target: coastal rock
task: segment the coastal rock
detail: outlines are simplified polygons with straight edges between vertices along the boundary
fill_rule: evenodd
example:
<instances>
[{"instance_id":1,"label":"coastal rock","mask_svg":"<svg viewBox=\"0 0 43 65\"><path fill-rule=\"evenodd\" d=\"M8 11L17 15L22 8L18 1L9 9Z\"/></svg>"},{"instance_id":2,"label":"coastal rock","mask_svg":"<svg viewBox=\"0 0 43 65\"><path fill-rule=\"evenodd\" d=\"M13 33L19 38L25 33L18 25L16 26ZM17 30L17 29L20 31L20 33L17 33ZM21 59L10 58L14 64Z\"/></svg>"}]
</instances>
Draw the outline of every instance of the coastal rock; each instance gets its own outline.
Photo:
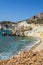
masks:
<instances>
[{"instance_id":1,"label":"coastal rock","mask_svg":"<svg viewBox=\"0 0 43 65\"><path fill-rule=\"evenodd\" d=\"M7 33L5 32L3 32L2 35L3 36L7 35Z\"/></svg>"},{"instance_id":2,"label":"coastal rock","mask_svg":"<svg viewBox=\"0 0 43 65\"><path fill-rule=\"evenodd\" d=\"M15 33L10 33L9 36L15 36Z\"/></svg>"},{"instance_id":3,"label":"coastal rock","mask_svg":"<svg viewBox=\"0 0 43 65\"><path fill-rule=\"evenodd\" d=\"M25 36L24 32L27 31L33 30L31 29L33 28L29 25L30 26L22 26L24 25L20 26L17 28L12 30L13 34L14 32L16 36ZM22 24L22 23L21 22L21 24Z\"/></svg>"},{"instance_id":4,"label":"coastal rock","mask_svg":"<svg viewBox=\"0 0 43 65\"><path fill-rule=\"evenodd\" d=\"M19 36L19 33L21 32L17 31L15 33L16 36Z\"/></svg>"},{"instance_id":5,"label":"coastal rock","mask_svg":"<svg viewBox=\"0 0 43 65\"><path fill-rule=\"evenodd\" d=\"M2 26L0 30L3 30L3 28Z\"/></svg>"},{"instance_id":6,"label":"coastal rock","mask_svg":"<svg viewBox=\"0 0 43 65\"><path fill-rule=\"evenodd\" d=\"M22 32L21 31L20 36L25 37L24 32Z\"/></svg>"},{"instance_id":7,"label":"coastal rock","mask_svg":"<svg viewBox=\"0 0 43 65\"><path fill-rule=\"evenodd\" d=\"M0 26L0 30L3 30L3 28L4 27Z\"/></svg>"}]
</instances>

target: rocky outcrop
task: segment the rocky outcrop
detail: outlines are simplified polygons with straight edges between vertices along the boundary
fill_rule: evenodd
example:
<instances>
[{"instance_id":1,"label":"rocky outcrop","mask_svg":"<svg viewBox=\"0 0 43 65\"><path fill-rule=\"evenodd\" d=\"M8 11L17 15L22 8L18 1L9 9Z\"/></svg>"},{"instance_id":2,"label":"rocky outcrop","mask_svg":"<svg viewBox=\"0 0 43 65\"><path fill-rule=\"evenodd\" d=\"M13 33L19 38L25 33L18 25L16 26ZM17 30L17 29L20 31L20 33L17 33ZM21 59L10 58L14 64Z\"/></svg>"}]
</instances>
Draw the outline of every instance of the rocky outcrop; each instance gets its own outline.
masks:
<instances>
[{"instance_id":1,"label":"rocky outcrop","mask_svg":"<svg viewBox=\"0 0 43 65\"><path fill-rule=\"evenodd\" d=\"M24 32L27 31L33 30L32 29L32 27L30 25L26 26L22 26L24 25L20 26L16 27L18 28L13 28L12 31L16 36L25 36ZM22 23L21 22L21 24L22 24Z\"/></svg>"},{"instance_id":2,"label":"rocky outcrop","mask_svg":"<svg viewBox=\"0 0 43 65\"><path fill-rule=\"evenodd\" d=\"M16 36L15 33L11 32L11 33L7 35L11 36Z\"/></svg>"},{"instance_id":3,"label":"rocky outcrop","mask_svg":"<svg viewBox=\"0 0 43 65\"><path fill-rule=\"evenodd\" d=\"M7 35L7 33L5 32L3 32L2 35L3 36Z\"/></svg>"},{"instance_id":4,"label":"rocky outcrop","mask_svg":"<svg viewBox=\"0 0 43 65\"><path fill-rule=\"evenodd\" d=\"M3 30L3 28L4 27L0 26L0 30Z\"/></svg>"}]
</instances>

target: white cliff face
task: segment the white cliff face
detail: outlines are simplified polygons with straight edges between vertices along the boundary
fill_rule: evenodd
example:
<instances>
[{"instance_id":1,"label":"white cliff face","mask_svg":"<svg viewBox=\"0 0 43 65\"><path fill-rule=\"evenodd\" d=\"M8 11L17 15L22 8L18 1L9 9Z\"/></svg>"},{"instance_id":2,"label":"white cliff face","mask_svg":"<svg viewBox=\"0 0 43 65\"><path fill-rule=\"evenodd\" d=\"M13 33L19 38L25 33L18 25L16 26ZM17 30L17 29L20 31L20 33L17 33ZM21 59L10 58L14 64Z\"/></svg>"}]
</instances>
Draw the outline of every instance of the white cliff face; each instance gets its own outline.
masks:
<instances>
[{"instance_id":1,"label":"white cliff face","mask_svg":"<svg viewBox=\"0 0 43 65\"><path fill-rule=\"evenodd\" d=\"M31 25L29 24L25 21L21 21L23 22L18 23L18 26L22 27L21 26L27 27Z\"/></svg>"},{"instance_id":2,"label":"white cliff face","mask_svg":"<svg viewBox=\"0 0 43 65\"><path fill-rule=\"evenodd\" d=\"M38 37L43 35L43 26L37 26L37 25L30 31L25 31L24 35L25 33L25 36L35 36L36 37L37 36Z\"/></svg>"},{"instance_id":3,"label":"white cliff face","mask_svg":"<svg viewBox=\"0 0 43 65\"><path fill-rule=\"evenodd\" d=\"M15 32L16 31L21 33L22 31L24 35L27 36L33 36L37 37L35 36L40 37L38 36L43 35L43 23L42 25L38 24L33 24L35 23L28 24L27 21L23 21L18 23L16 28L14 28L16 29L12 31Z\"/></svg>"},{"instance_id":4,"label":"white cliff face","mask_svg":"<svg viewBox=\"0 0 43 65\"><path fill-rule=\"evenodd\" d=\"M0 24L0 29L1 31L2 27Z\"/></svg>"}]
</instances>

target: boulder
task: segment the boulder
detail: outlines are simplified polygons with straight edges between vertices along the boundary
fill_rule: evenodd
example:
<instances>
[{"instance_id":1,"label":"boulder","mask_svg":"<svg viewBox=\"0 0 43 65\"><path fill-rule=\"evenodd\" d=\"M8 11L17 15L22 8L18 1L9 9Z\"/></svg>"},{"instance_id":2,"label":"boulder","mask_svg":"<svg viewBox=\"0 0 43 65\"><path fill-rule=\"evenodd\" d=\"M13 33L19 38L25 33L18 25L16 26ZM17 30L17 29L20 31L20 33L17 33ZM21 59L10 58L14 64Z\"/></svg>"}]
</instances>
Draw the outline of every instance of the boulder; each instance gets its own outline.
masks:
<instances>
[{"instance_id":1,"label":"boulder","mask_svg":"<svg viewBox=\"0 0 43 65\"><path fill-rule=\"evenodd\" d=\"M5 32L3 32L2 35L3 36L7 35L7 33Z\"/></svg>"},{"instance_id":2,"label":"boulder","mask_svg":"<svg viewBox=\"0 0 43 65\"><path fill-rule=\"evenodd\" d=\"M24 36L23 37L25 36L24 33L24 32L20 32L20 36Z\"/></svg>"},{"instance_id":3,"label":"boulder","mask_svg":"<svg viewBox=\"0 0 43 65\"><path fill-rule=\"evenodd\" d=\"M11 32L9 35L10 36L16 36L16 33Z\"/></svg>"},{"instance_id":4,"label":"boulder","mask_svg":"<svg viewBox=\"0 0 43 65\"><path fill-rule=\"evenodd\" d=\"M0 26L0 30L3 30L3 28L4 27Z\"/></svg>"}]
</instances>

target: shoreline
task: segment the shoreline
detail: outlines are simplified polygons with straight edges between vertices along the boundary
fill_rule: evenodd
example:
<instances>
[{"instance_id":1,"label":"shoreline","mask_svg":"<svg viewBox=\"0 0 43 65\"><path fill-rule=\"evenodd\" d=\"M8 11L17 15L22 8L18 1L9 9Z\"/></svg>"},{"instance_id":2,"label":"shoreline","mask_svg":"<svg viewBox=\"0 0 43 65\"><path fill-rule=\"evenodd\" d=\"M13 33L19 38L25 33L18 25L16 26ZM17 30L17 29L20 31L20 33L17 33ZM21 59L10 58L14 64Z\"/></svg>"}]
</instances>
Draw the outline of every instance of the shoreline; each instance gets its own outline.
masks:
<instances>
[{"instance_id":1,"label":"shoreline","mask_svg":"<svg viewBox=\"0 0 43 65\"><path fill-rule=\"evenodd\" d=\"M18 55L12 57L6 60L0 60L0 65L25 65L26 64L27 65L27 64L31 64L32 63L32 65L36 65L34 63L35 60L37 60L37 62L36 63L38 63L38 65L39 65L40 62L39 61L40 61L40 59L42 59L43 58L43 49L39 51L37 50L36 52L34 48L36 48L37 46L39 46L42 41L41 41L41 39L40 40L38 40L38 42L30 50L23 51L19 53ZM43 61L41 61L42 65L43 65ZM34 56L34 55L36 55ZM36 58L38 58L36 59ZM35 57L36 56L36 57ZM39 62L39 63L38 62Z\"/></svg>"},{"instance_id":2,"label":"shoreline","mask_svg":"<svg viewBox=\"0 0 43 65\"><path fill-rule=\"evenodd\" d=\"M25 49L26 48L22 49L20 51L18 51L18 53L14 54L12 57L9 57L8 59L4 59L4 60L7 60L19 55L21 53L25 51L33 51L31 50L34 46L38 45L40 43L40 39L37 37L32 36L34 38L37 40L34 42L34 44L30 46L28 46L28 48ZM31 37L31 36L28 36ZM26 46L27 47L27 46Z\"/></svg>"},{"instance_id":3,"label":"shoreline","mask_svg":"<svg viewBox=\"0 0 43 65\"><path fill-rule=\"evenodd\" d=\"M30 54L30 58L32 54L34 54L35 53L38 59L37 52L40 55L41 53L40 51L42 51L43 52L43 44L42 43L43 43L43 36L41 35L41 37L40 36L38 37L37 35L35 36L34 35L30 37L33 37L36 38L38 41L34 45L32 45L32 47L30 49L28 49L26 51L18 52L18 54L17 55L15 55L9 58L9 59L6 59L6 60L0 60L0 65L13 65L14 62L14 65L19 65L18 62L20 62L20 65L23 65L21 64L21 59L23 63L24 61L27 62L27 61L25 61L25 58L26 60L29 60L29 57L27 57L28 54ZM29 64L29 61L28 61L28 64ZM26 56L24 57L24 55ZM42 45L40 46L40 45ZM41 48L42 47L42 49ZM40 54L39 53L40 52ZM15 64L15 63L17 63ZM26 54L26 55L25 55ZM43 55L43 54L42 54ZM26 57L27 57L27 58ZM36 58L35 58L36 59ZM20 59L20 60L19 59ZM23 60L24 59L24 60ZM30 59L31 60L31 59ZM39 59L40 60L40 59ZM19 61L18 60L19 60ZM30 61L31 62L31 61ZM33 62L34 63L34 62ZM25 65L25 64L24 65ZM35 64L34 65L35 65Z\"/></svg>"},{"instance_id":4,"label":"shoreline","mask_svg":"<svg viewBox=\"0 0 43 65\"><path fill-rule=\"evenodd\" d=\"M33 51L41 42L41 40L33 46L30 50L31 51Z\"/></svg>"},{"instance_id":5,"label":"shoreline","mask_svg":"<svg viewBox=\"0 0 43 65\"><path fill-rule=\"evenodd\" d=\"M11 57L7 59L4 60L7 60L19 55L21 53L25 51L30 51L32 47L36 46L35 45L40 43L40 39L38 37L30 36L28 37L32 37L36 39L38 41L34 41L36 42L31 46L28 46L28 47L26 50L25 48L20 50L21 51L17 51L19 52L15 54ZM26 47L27 47L27 46L26 46Z\"/></svg>"},{"instance_id":6,"label":"shoreline","mask_svg":"<svg viewBox=\"0 0 43 65\"><path fill-rule=\"evenodd\" d=\"M40 41L41 40L39 44L37 44L33 47L30 49L33 51L41 51L43 48L43 41L41 37Z\"/></svg>"}]
</instances>

